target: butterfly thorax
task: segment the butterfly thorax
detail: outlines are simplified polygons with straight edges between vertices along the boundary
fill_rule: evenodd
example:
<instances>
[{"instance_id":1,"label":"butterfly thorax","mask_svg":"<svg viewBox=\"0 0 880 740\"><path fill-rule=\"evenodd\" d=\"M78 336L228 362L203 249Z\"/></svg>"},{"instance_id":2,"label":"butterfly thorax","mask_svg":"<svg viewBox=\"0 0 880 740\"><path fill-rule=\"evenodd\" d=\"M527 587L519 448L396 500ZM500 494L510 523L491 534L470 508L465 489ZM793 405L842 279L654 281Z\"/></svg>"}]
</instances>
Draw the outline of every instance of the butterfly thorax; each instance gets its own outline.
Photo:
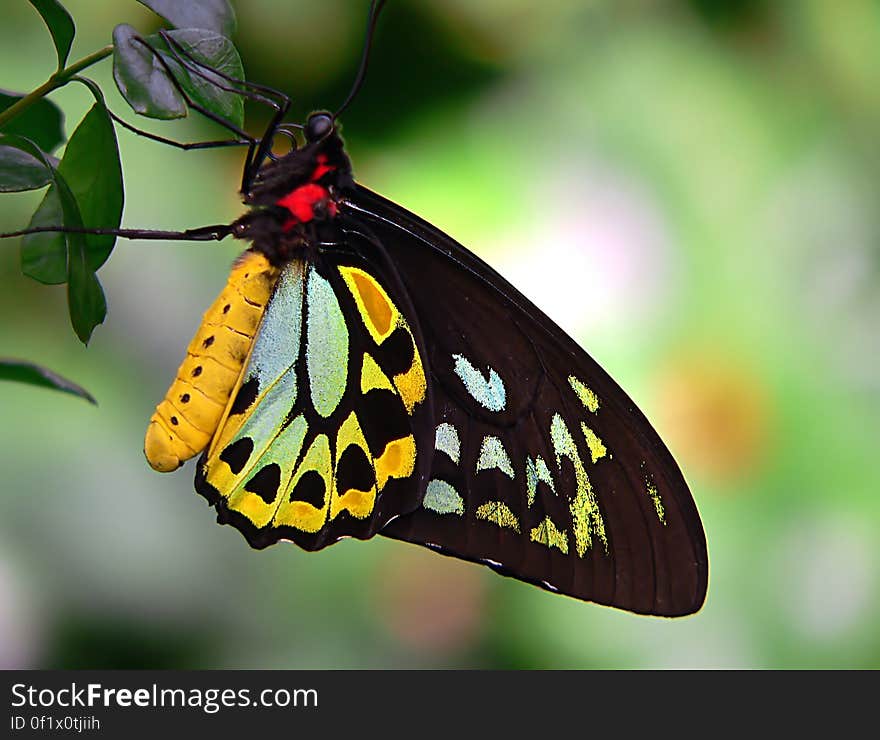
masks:
<instances>
[{"instance_id":1,"label":"butterfly thorax","mask_svg":"<svg viewBox=\"0 0 880 740\"><path fill-rule=\"evenodd\" d=\"M234 237L251 241L255 250L263 253L272 264L278 266L288 261L317 240L323 226L332 221L338 213L338 199L341 193L354 185L349 158L345 151L342 139L334 128L329 134L320 139L272 160L260 169L247 192L243 193L243 202L252 208L234 223L233 232Z\"/></svg>"}]
</instances>

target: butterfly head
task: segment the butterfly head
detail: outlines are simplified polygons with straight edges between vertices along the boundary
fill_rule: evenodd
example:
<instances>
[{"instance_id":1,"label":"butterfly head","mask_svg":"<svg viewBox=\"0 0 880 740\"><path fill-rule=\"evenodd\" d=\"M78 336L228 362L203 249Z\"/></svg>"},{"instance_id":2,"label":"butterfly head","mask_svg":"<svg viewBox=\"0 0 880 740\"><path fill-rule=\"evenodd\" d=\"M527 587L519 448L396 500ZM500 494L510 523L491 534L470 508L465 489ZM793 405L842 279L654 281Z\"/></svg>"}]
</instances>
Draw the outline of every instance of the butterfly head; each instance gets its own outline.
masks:
<instances>
[{"instance_id":1,"label":"butterfly head","mask_svg":"<svg viewBox=\"0 0 880 740\"><path fill-rule=\"evenodd\" d=\"M321 141L335 132L335 123L332 115L324 111L313 112L308 118L304 130L306 139L309 144L313 144Z\"/></svg>"},{"instance_id":2,"label":"butterfly head","mask_svg":"<svg viewBox=\"0 0 880 740\"><path fill-rule=\"evenodd\" d=\"M254 176L242 197L247 206L270 206L299 187L311 183L316 183L329 187L342 188L352 186L351 166L336 124L330 113L319 111L310 115L304 125L294 127L302 130L305 141L299 147L290 126L284 125L278 127L272 136L276 140L282 135L290 141L289 151L282 155L268 154L265 162Z\"/></svg>"},{"instance_id":3,"label":"butterfly head","mask_svg":"<svg viewBox=\"0 0 880 740\"><path fill-rule=\"evenodd\" d=\"M291 149L283 156L271 155L254 177L242 199L252 209L234 223L232 233L237 238L248 240L274 264L283 263L306 244L314 233L314 228L337 216L337 203L340 193L354 186L350 162L333 116L328 112L320 111L310 115L305 125L301 127L305 141L301 147L296 147L296 140L288 128L279 127L277 133L287 135L291 142Z\"/></svg>"}]
</instances>

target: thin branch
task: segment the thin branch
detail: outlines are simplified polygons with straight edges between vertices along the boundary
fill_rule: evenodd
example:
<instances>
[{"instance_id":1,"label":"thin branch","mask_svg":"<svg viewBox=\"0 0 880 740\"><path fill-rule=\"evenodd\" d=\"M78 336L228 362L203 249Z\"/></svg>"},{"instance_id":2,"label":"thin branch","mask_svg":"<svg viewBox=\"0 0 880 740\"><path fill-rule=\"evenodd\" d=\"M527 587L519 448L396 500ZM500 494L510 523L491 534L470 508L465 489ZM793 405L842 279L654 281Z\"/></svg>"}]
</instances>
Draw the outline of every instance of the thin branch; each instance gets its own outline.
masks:
<instances>
[{"instance_id":1,"label":"thin branch","mask_svg":"<svg viewBox=\"0 0 880 740\"><path fill-rule=\"evenodd\" d=\"M52 75L45 83L26 95L0 114L0 128L54 90L66 84L79 72L111 55L113 51L113 45L111 44L81 59L62 70Z\"/></svg>"}]
</instances>

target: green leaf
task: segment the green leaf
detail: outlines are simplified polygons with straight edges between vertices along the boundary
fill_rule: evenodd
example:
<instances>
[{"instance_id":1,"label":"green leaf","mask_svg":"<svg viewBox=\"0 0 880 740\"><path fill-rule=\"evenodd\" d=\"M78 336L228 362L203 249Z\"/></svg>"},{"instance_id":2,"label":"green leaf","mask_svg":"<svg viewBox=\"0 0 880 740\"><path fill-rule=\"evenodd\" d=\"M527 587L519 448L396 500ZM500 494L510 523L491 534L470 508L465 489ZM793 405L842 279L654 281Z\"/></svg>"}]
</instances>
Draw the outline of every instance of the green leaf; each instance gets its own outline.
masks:
<instances>
[{"instance_id":1,"label":"green leaf","mask_svg":"<svg viewBox=\"0 0 880 740\"><path fill-rule=\"evenodd\" d=\"M36 386L54 389L77 396L97 405L96 401L92 395L82 387L44 367L32 363L6 358L0 358L0 379L28 384Z\"/></svg>"},{"instance_id":2,"label":"green leaf","mask_svg":"<svg viewBox=\"0 0 880 740\"><path fill-rule=\"evenodd\" d=\"M82 224L90 228L118 228L121 222L123 203L123 179L117 144L112 122L101 98L85 116L72 135L57 170L73 194ZM23 273L40 282L47 284L58 284L66 282L69 271L70 234L45 232L24 236L21 248L21 265ZM60 189L53 185L47 192L27 227L67 225ZM88 263L93 271L102 266L111 253L116 240L113 235L78 235L84 241Z\"/></svg>"},{"instance_id":3,"label":"green leaf","mask_svg":"<svg viewBox=\"0 0 880 740\"><path fill-rule=\"evenodd\" d=\"M22 273L41 283L53 285L66 282L67 274L68 234L44 232L25 235L22 240L20 253ZM58 189L54 184L54 175L50 175L53 182L28 224L28 228L64 225L64 211Z\"/></svg>"},{"instance_id":4,"label":"green leaf","mask_svg":"<svg viewBox=\"0 0 880 740\"><path fill-rule=\"evenodd\" d=\"M87 344L95 327L103 321L106 315L106 300L94 270L89 263L86 241L83 234L65 233L60 235L66 256L68 291L68 303L72 325L79 339ZM60 204L61 221L55 220L52 225L60 225L71 228L82 228L82 221L76 199L65 179L52 165L48 158L30 141L21 136L0 136L0 145L14 146L40 160L52 173L53 182L46 199L54 192Z\"/></svg>"},{"instance_id":5,"label":"green leaf","mask_svg":"<svg viewBox=\"0 0 880 740\"><path fill-rule=\"evenodd\" d=\"M68 305L71 323L77 336L84 344L88 343L95 327L103 322L106 315L106 299L94 270L89 263L86 241L83 234L64 234L67 238L67 263ZM64 225L74 227L83 227L75 197L61 174L55 171L55 186L58 191L64 213Z\"/></svg>"},{"instance_id":6,"label":"green leaf","mask_svg":"<svg viewBox=\"0 0 880 740\"><path fill-rule=\"evenodd\" d=\"M72 325L76 334L84 344L88 343L95 327L103 322L106 315L106 299L94 270L90 267L84 239L69 241L70 248L68 266L68 305Z\"/></svg>"},{"instance_id":7,"label":"green leaf","mask_svg":"<svg viewBox=\"0 0 880 740\"><path fill-rule=\"evenodd\" d=\"M241 95L224 91L218 85L229 86L229 82L211 73L215 70L229 77L240 80L244 80L244 68L237 50L229 39L210 31L195 29L182 29L165 32L186 52L211 70L201 70L207 78L194 74L181 65L168 54L168 46L158 34L149 36L147 40L155 49L160 50L176 78L193 101L239 128L244 126L244 99Z\"/></svg>"},{"instance_id":8,"label":"green leaf","mask_svg":"<svg viewBox=\"0 0 880 740\"><path fill-rule=\"evenodd\" d=\"M138 0L143 4L164 18L173 26L177 28L190 28L210 30L230 38L235 31L236 23L235 14L228 0L192 0L188 2L181 2L177 0Z\"/></svg>"},{"instance_id":9,"label":"green leaf","mask_svg":"<svg viewBox=\"0 0 880 740\"><path fill-rule=\"evenodd\" d=\"M41 188L50 182L52 178L51 172L42 162L31 155L16 148L8 146L0 146L0 192L17 192Z\"/></svg>"},{"instance_id":10,"label":"green leaf","mask_svg":"<svg viewBox=\"0 0 880 740\"><path fill-rule=\"evenodd\" d=\"M112 121L101 99L87 113L71 136L57 170L67 183L76 200L83 224L89 228L115 229L120 226L123 207L123 178L116 137ZM86 251L90 268L95 271L102 266L112 251L117 237L110 235L85 235Z\"/></svg>"},{"instance_id":11,"label":"green leaf","mask_svg":"<svg viewBox=\"0 0 880 740\"><path fill-rule=\"evenodd\" d=\"M63 127L63 114L57 106L46 98L42 98L33 104L20 114L0 128L3 133L20 135L30 139L45 152L52 152L64 141L65 137ZM22 93L0 90L0 112L5 110L24 97Z\"/></svg>"},{"instance_id":12,"label":"green leaf","mask_svg":"<svg viewBox=\"0 0 880 740\"><path fill-rule=\"evenodd\" d=\"M43 283L52 284L62 283L66 280L67 262L66 236L56 233L26 235L22 241L21 253L22 271L27 275ZM64 223L64 212L55 182L55 163L32 142L24 137L13 135L0 135L0 146L6 149L15 149L42 165L52 184L31 220L29 227L60 225Z\"/></svg>"},{"instance_id":13,"label":"green leaf","mask_svg":"<svg viewBox=\"0 0 880 740\"><path fill-rule=\"evenodd\" d=\"M113 69L114 79L122 95L136 113L158 119L171 119L185 117L187 113L185 101L178 91L165 68L152 52L144 46L136 29L126 24L119 24L113 31L114 52Z\"/></svg>"},{"instance_id":14,"label":"green leaf","mask_svg":"<svg viewBox=\"0 0 880 740\"><path fill-rule=\"evenodd\" d=\"M58 0L28 0L31 4L40 13L52 36L57 54L59 71L65 67L75 33L75 25L70 15Z\"/></svg>"}]
</instances>

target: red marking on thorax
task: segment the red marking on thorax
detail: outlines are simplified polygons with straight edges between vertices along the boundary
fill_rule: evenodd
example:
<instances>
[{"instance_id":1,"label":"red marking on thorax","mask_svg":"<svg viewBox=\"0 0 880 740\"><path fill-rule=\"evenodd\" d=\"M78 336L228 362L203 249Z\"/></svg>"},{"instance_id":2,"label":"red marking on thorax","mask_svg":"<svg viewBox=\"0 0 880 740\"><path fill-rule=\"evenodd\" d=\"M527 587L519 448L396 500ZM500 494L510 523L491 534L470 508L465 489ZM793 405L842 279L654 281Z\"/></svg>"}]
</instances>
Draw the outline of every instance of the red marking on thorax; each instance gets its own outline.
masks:
<instances>
[{"instance_id":1,"label":"red marking on thorax","mask_svg":"<svg viewBox=\"0 0 880 740\"><path fill-rule=\"evenodd\" d=\"M291 218L287 220L283 226L283 231L289 231L298 224L306 223L314 219L315 214L314 209L315 205L321 202L325 202L328 214L335 217L337 211L336 205L330 198L328 189L316 183L324 175L335 170L335 166L328 165L326 155L322 154L317 157L317 164L310 178L310 182L296 188L287 195L276 201L276 205L283 207L290 212Z\"/></svg>"},{"instance_id":2,"label":"red marking on thorax","mask_svg":"<svg viewBox=\"0 0 880 740\"><path fill-rule=\"evenodd\" d=\"M324 175L335 170L336 167L328 165L326 155L322 154L317 157L318 163L310 178L311 182L316 182Z\"/></svg>"},{"instance_id":3,"label":"red marking on thorax","mask_svg":"<svg viewBox=\"0 0 880 740\"><path fill-rule=\"evenodd\" d=\"M315 215L314 208L316 204L322 201L326 203L327 211L331 216L335 216L337 211L335 203L330 199L328 189L313 183L308 183L297 188L287 195L278 200L276 204L290 211L291 217L283 226L284 231L288 231L298 224L312 221Z\"/></svg>"}]
</instances>

